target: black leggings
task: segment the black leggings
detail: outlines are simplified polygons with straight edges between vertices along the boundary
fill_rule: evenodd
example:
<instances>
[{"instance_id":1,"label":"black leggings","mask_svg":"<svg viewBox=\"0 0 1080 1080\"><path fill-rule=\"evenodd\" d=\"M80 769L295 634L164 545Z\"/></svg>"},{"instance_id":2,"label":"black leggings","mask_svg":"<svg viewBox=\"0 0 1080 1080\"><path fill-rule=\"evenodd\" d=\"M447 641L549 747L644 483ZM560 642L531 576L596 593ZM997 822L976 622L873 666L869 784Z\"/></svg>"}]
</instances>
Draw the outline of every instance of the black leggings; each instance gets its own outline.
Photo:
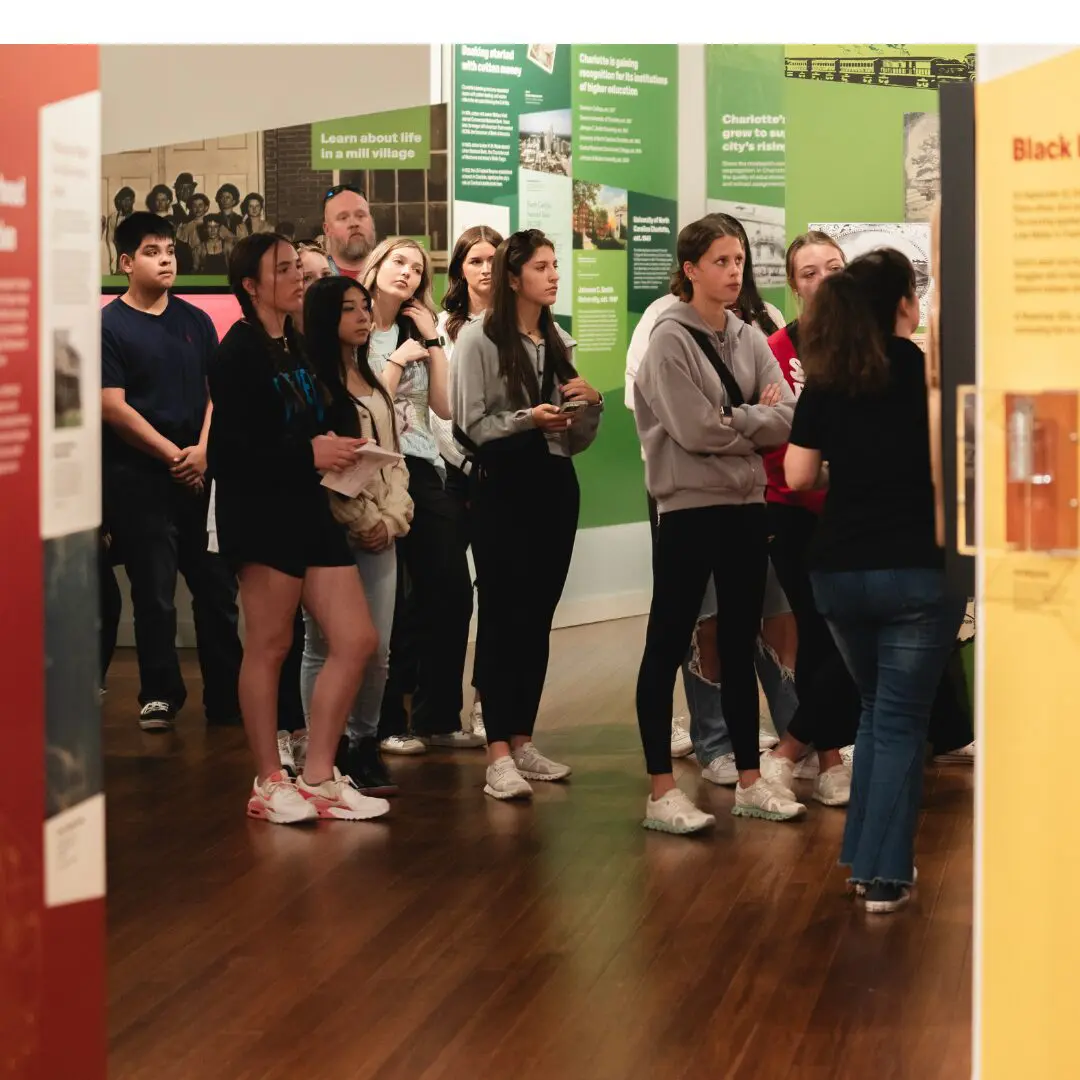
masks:
<instances>
[{"instance_id":1,"label":"black leggings","mask_svg":"<svg viewBox=\"0 0 1080 1080\"><path fill-rule=\"evenodd\" d=\"M714 578L722 618L717 618L717 644L723 676L719 692L739 771L759 768L758 729L759 701L754 661L761 620L768 559L765 505L756 505L718 506L669 511L660 515L654 558L654 585L645 646L637 683L637 713L648 773L655 775L671 773L670 740L671 713L676 676L689 647L710 573Z\"/></svg>"},{"instance_id":2,"label":"black leggings","mask_svg":"<svg viewBox=\"0 0 1080 1080\"><path fill-rule=\"evenodd\" d=\"M473 681L482 696L488 744L532 735L547 674L551 626L570 565L578 522L579 486L571 459L550 454L542 445L540 452L481 469L473 485L471 522L473 554L477 573L478 629Z\"/></svg>"},{"instance_id":3,"label":"black leggings","mask_svg":"<svg viewBox=\"0 0 1080 1080\"><path fill-rule=\"evenodd\" d=\"M798 644L795 672L798 706L787 731L800 742L812 744L816 750L834 750L853 743L861 712L860 697L826 622L817 610L809 576L808 551L818 520L817 515L802 507L770 503L767 510L770 536L769 551L776 573L796 620Z\"/></svg>"}]
</instances>

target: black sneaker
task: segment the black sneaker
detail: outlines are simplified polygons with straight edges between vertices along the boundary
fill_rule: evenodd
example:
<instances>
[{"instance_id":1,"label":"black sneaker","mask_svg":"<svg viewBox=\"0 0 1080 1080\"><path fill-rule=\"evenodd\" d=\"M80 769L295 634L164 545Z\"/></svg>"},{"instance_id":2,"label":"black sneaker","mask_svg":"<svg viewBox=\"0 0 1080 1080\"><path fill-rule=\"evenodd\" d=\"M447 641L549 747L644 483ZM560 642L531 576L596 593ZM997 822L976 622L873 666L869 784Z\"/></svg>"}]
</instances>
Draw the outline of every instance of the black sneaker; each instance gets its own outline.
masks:
<instances>
[{"instance_id":1,"label":"black sneaker","mask_svg":"<svg viewBox=\"0 0 1080 1080\"><path fill-rule=\"evenodd\" d=\"M865 908L868 913L889 913L894 912L908 903L911 891L909 886L893 883L876 882L866 887L865 896Z\"/></svg>"},{"instance_id":2,"label":"black sneaker","mask_svg":"<svg viewBox=\"0 0 1080 1080\"><path fill-rule=\"evenodd\" d=\"M342 774L350 777L363 795L375 797L383 797L398 794L398 786L391 778L381 758L377 737L362 738L354 747L349 745L347 737L342 737L335 763Z\"/></svg>"},{"instance_id":3,"label":"black sneaker","mask_svg":"<svg viewBox=\"0 0 1080 1080\"><path fill-rule=\"evenodd\" d=\"M145 732L164 732L172 730L174 726L173 720L176 712L169 703L162 701L151 701L141 708L139 720L139 727Z\"/></svg>"}]
</instances>

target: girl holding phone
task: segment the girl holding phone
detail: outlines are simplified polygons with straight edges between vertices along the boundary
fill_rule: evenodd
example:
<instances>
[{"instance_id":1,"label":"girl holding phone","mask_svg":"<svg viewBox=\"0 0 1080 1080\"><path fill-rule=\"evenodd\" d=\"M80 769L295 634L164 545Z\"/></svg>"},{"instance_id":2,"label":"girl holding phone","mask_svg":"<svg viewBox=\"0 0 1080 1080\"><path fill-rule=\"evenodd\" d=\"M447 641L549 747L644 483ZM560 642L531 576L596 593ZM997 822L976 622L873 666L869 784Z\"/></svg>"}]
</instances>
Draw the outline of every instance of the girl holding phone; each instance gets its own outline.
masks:
<instances>
[{"instance_id":1,"label":"girl holding phone","mask_svg":"<svg viewBox=\"0 0 1080 1080\"><path fill-rule=\"evenodd\" d=\"M409 474L409 493L415 506L412 527L399 541L399 587L390 652L390 669L381 716L382 749L391 754L423 753L428 745L451 747L482 747L483 739L461 730L462 684L472 603L472 589L458 503L446 490L445 469L430 422L430 414L450 418L449 366L437 332L431 294L432 272L429 255L408 238L391 238L380 243L367 259L360 279L372 297L374 325L367 348L371 369L395 401L401 449ZM412 691L412 736L408 731L404 696Z\"/></svg>"},{"instance_id":2,"label":"girl holding phone","mask_svg":"<svg viewBox=\"0 0 1080 1080\"><path fill-rule=\"evenodd\" d=\"M292 319L302 300L302 273L297 249L277 233L261 233L238 241L230 259L228 279L244 315L223 338L208 374L214 409L208 448L209 465L215 477L215 519L219 550L236 570L247 631L239 682L240 707L258 772L247 805L247 815L276 823L293 823L318 817L357 820L380 816L390 808L384 800L364 797L334 765L338 742L376 639L361 583L343 530L333 518L319 474L351 466L362 440L337 437L330 428L325 392L308 364ZM283 769L277 737L279 671L292 643L294 615L300 602L314 616L330 644L330 655L313 689L308 751L302 775L294 781Z\"/></svg>"},{"instance_id":3,"label":"girl holding phone","mask_svg":"<svg viewBox=\"0 0 1080 1080\"><path fill-rule=\"evenodd\" d=\"M474 679L483 699L489 750L485 792L495 799L528 798L533 793L529 781L558 781L570 775L570 767L546 758L531 741L547 671L551 625L570 564L578 522L579 490L572 458L596 440L603 403L601 395L574 370L574 342L557 324L551 310L557 295L559 276L554 244L538 229L514 233L498 247L494 261L492 304L484 318L463 328L457 340L452 379L455 424L459 439L473 454L472 527L480 612Z\"/></svg>"}]
</instances>

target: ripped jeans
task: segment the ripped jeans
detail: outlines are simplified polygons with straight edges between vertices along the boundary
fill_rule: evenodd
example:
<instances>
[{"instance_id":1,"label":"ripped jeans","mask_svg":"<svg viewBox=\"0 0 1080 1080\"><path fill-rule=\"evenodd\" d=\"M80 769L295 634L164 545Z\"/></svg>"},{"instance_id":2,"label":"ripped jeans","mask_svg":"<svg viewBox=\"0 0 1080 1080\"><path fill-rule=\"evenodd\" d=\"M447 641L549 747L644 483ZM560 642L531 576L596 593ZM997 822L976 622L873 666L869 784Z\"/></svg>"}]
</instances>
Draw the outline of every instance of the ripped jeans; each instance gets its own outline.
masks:
<instances>
[{"instance_id":1,"label":"ripped jeans","mask_svg":"<svg viewBox=\"0 0 1080 1080\"><path fill-rule=\"evenodd\" d=\"M700 674L695 631L695 638L688 655L682 666L683 683L690 716L690 733L697 761L703 768L722 755L732 753L732 746L722 708L719 684L707 681ZM759 637L755 666L778 735L784 735L798 705L792 671L783 669L774 651ZM790 612L790 608L770 563L767 576L763 620ZM718 608L714 582L710 576L699 617L700 622L717 615Z\"/></svg>"}]
</instances>

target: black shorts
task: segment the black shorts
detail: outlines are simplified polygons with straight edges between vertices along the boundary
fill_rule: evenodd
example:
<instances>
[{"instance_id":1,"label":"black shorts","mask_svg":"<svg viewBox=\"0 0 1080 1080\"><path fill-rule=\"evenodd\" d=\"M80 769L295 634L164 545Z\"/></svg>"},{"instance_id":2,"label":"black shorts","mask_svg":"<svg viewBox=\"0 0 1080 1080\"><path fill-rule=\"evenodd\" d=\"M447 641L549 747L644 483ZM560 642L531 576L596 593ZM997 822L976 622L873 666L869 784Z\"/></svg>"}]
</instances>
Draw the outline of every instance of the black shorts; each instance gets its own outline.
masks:
<instances>
[{"instance_id":1,"label":"black shorts","mask_svg":"<svg viewBox=\"0 0 1080 1080\"><path fill-rule=\"evenodd\" d=\"M301 534L294 533L288 536L265 537L261 543L237 545L221 552L236 574L243 566L253 564L267 566L291 577L303 579L310 568L347 566L355 567L356 563L345 529L331 519L328 523L307 530Z\"/></svg>"}]
</instances>

